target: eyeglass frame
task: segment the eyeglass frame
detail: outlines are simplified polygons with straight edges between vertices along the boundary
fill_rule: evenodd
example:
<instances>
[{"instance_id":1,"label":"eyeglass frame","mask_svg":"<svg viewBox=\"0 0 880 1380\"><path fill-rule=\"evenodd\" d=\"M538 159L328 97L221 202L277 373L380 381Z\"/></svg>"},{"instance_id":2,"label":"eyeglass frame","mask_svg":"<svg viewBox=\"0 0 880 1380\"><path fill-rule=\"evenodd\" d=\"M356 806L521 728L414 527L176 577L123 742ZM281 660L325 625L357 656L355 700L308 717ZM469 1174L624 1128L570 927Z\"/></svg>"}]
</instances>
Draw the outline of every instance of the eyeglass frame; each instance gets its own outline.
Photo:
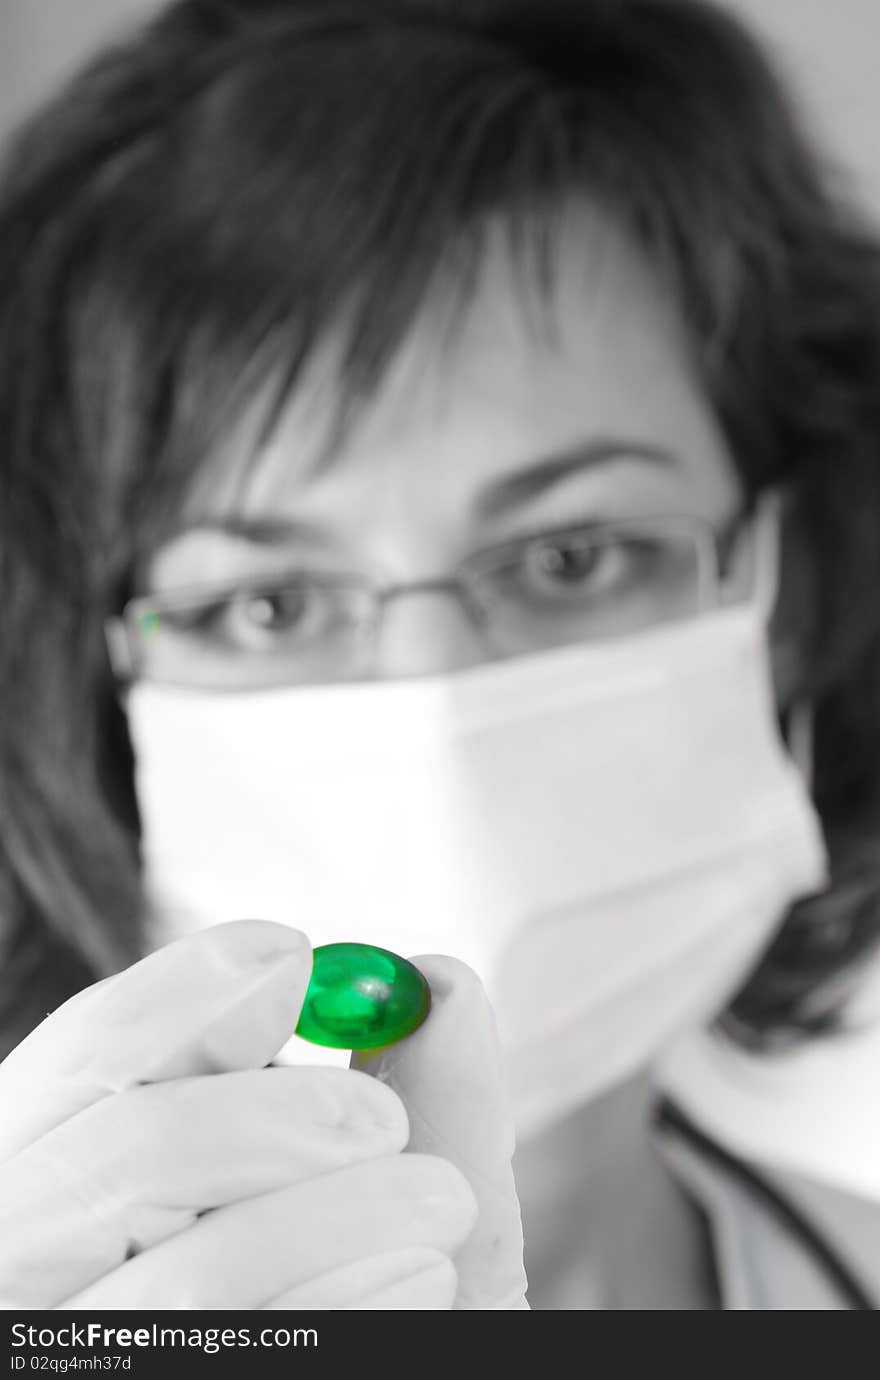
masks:
<instances>
[{"instance_id":1,"label":"eyeglass frame","mask_svg":"<svg viewBox=\"0 0 880 1380\"><path fill-rule=\"evenodd\" d=\"M644 533L645 529L679 531L694 539L697 558L697 608L693 616L698 618L718 607L731 552L744 527L755 514L742 509L718 529L709 518L681 514L567 523L511 538L464 556L448 574L401 582L387 581L368 573L342 570L322 572L291 568L210 584L189 585L167 593L135 595L128 599L119 613L104 619L104 633L112 675L121 685L143 679L137 670L132 625L147 612L172 612L206 599L217 603L253 588L255 592L306 575L318 583L354 586L369 597L374 618L362 626L375 637L380 628L385 606L402 595L433 593L454 596L475 626L482 629L488 620L473 596L476 571L498 564L505 551L519 551L530 543L580 533L597 534ZM500 659L484 637L488 660ZM715 598L706 597L710 589Z\"/></svg>"}]
</instances>

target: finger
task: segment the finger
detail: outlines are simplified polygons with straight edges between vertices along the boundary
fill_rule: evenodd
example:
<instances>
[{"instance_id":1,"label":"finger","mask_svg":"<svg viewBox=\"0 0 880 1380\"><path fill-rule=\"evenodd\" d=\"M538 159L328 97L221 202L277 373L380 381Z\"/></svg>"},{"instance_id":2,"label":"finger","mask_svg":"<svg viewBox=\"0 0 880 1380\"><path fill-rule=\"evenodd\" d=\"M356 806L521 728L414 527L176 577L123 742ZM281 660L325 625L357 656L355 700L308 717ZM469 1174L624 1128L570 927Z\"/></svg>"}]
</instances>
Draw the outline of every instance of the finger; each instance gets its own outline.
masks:
<instances>
[{"instance_id":1,"label":"finger","mask_svg":"<svg viewBox=\"0 0 880 1380\"><path fill-rule=\"evenodd\" d=\"M437 1250L423 1247L413 1247L363 1259L297 1286L265 1305L266 1310L364 1310L369 1309L434 1310L451 1309L457 1285L456 1270L450 1259Z\"/></svg>"},{"instance_id":2,"label":"finger","mask_svg":"<svg viewBox=\"0 0 880 1380\"><path fill-rule=\"evenodd\" d=\"M228 1074L156 1084L106 1098L54 1129L8 1163L0 1179L0 1297L26 1308L51 1307L122 1265L128 1258L190 1227L200 1213L359 1161L403 1150L408 1136L407 1116L396 1094L362 1074L343 1069L315 1069L303 1067Z\"/></svg>"},{"instance_id":3,"label":"finger","mask_svg":"<svg viewBox=\"0 0 880 1380\"><path fill-rule=\"evenodd\" d=\"M493 1013L477 976L465 965L450 957L424 956L413 960L429 980L433 1004L426 1022L409 1037L375 1054L353 1054L351 1066L370 1073L398 1093L407 1109L410 1125L409 1150L443 1156L465 1173L475 1192L479 1207L478 1225L454 1259L459 1277L456 1310L507 1310L527 1308L521 1218L513 1175L514 1126L503 1077Z\"/></svg>"},{"instance_id":4,"label":"finger","mask_svg":"<svg viewBox=\"0 0 880 1380\"><path fill-rule=\"evenodd\" d=\"M118 975L83 990L51 1015L0 1064L0 1103L5 1111L0 1131L0 1163L57 1124L104 1097L143 1083L264 1066L293 1033L311 973L311 948L305 934L282 925L253 920L228 923L189 936L155 952Z\"/></svg>"},{"instance_id":5,"label":"finger","mask_svg":"<svg viewBox=\"0 0 880 1380\"><path fill-rule=\"evenodd\" d=\"M144 1308L153 1309L259 1309L291 1288L376 1254L411 1246L430 1247L449 1257L459 1248L476 1220L476 1201L464 1178L448 1162L429 1156L395 1154L350 1166L294 1186L209 1213L183 1233L129 1261L62 1305L66 1309Z\"/></svg>"},{"instance_id":6,"label":"finger","mask_svg":"<svg viewBox=\"0 0 880 1380\"><path fill-rule=\"evenodd\" d=\"M422 1271L408 1280L397 1282L348 1306L352 1310L440 1311L452 1309L457 1288L457 1273L451 1261L445 1261Z\"/></svg>"}]
</instances>

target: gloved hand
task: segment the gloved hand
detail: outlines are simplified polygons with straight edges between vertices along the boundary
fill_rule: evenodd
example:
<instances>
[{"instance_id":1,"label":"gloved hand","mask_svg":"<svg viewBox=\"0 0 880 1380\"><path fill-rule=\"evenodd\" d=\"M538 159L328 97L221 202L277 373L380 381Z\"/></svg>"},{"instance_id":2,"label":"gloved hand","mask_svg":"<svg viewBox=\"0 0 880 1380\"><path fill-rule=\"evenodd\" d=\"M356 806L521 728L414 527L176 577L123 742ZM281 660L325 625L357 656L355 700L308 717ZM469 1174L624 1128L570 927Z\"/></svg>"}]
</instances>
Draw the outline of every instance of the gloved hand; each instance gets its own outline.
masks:
<instances>
[{"instance_id":1,"label":"gloved hand","mask_svg":"<svg viewBox=\"0 0 880 1380\"><path fill-rule=\"evenodd\" d=\"M479 1248L477 1194L455 1163L457 1063L466 1052L459 1041L443 1054L444 1003L462 1000L459 1018L479 1026L488 1018L484 999L471 978L458 989L455 970L424 1027L398 1048L418 1041L423 1054L400 1066L399 1080L329 1067L265 1068L293 1031L311 971L311 952L304 934L269 922L245 921L216 927L171 944L119 975L85 990L52 1014L0 1066L0 1300L5 1308L92 1309L254 1309L271 1308L448 1309L493 1287L496 1250ZM405 1100L411 1077L418 1079L419 1107L445 1128L437 1153L423 1153L419 1136L403 1155L410 1134ZM504 1131L497 1142L509 1175L509 1138ZM486 1086L495 1086L498 1068L484 1063ZM524 1306L492 1301L462 1307ZM465 1142L461 1162L474 1158Z\"/></svg>"},{"instance_id":2,"label":"gloved hand","mask_svg":"<svg viewBox=\"0 0 880 1380\"><path fill-rule=\"evenodd\" d=\"M408 1038L376 1054L354 1053L352 1066L369 1072L398 1093L407 1109L410 1129L408 1151L441 1156L461 1170L476 1194L479 1211L475 1227L455 1257L459 1283L453 1306L456 1310L498 1310L527 1309L521 1218L513 1177L514 1127L501 1077L501 1063L493 1014L478 978L470 968L453 958L420 955L413 960L430 982L433 1006L427 1021Z\"/></svg>"}]
</instances>

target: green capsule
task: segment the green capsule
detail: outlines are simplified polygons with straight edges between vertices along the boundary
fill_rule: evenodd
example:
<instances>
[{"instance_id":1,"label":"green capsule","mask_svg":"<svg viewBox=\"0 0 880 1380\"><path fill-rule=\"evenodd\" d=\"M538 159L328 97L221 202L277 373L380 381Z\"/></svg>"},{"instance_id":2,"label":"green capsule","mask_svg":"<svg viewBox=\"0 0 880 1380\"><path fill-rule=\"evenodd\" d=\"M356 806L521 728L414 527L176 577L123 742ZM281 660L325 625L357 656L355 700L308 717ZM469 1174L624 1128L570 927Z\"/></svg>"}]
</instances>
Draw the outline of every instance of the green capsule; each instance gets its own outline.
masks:
<instances>
[{"instance_id":1,"label":"green capsule","mask_svg":"<svg viewBox=\"0 0 880 1380\"><path fill-rule=\"evenodd\" d=\"M390 951L367 944L342 942L320 946L313 950L313 969L296 1029L298 1036L318 1045L348 1049L374 1049L394 1043L415 1030L426 1019L430 1006L430 990L426 979L412 963Z\"/></svg>"}]
</instances>

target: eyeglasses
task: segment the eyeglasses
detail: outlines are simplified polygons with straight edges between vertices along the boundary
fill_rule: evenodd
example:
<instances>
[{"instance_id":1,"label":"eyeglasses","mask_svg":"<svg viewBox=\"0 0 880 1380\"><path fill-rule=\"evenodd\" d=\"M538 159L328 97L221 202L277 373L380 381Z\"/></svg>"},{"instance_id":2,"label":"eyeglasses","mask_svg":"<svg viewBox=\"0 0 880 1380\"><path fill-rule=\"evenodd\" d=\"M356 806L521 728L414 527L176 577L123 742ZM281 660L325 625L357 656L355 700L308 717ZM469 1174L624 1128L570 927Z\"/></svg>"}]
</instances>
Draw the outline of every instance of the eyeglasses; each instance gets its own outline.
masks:
<instances>
[{"instance_id":1,"label":"eyeglasses","mask_svg":"<svg viewBox=\"0 0 880 1380\"><path fill-rule=\"evenodd\" d=\"M299 565L225 584L134 598L104 626L112 667L117 678L225 691L314 684L369 678L384 610L394 600L422 593L456 598L481 637L486 659L500 659L571 644L617 638L667 623L696 618L722 602L722 576L733 533L695 518L670 517L647 520L573 525L523 536L467 557L449 576L404 584L386 584L359 573L323 571Z\"/></svg>"}]
</instances>

